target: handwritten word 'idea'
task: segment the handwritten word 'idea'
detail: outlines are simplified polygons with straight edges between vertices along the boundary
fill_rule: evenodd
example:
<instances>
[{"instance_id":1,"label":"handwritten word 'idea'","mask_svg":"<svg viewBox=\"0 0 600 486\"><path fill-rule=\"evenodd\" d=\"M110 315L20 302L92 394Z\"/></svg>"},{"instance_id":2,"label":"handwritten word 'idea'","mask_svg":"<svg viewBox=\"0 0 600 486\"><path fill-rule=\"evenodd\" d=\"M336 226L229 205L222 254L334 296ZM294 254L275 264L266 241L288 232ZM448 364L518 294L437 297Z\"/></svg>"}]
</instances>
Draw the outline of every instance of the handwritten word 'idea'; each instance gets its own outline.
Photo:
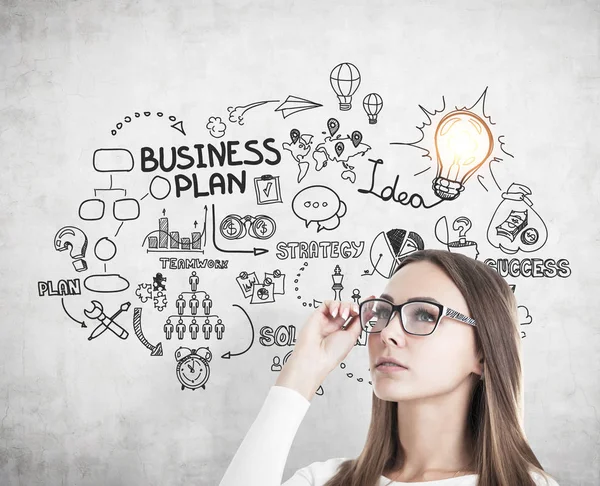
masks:
<instances>
[{"instance_id":1,"label":"handwritten word 'idea'","mask_svg":"<svg viewBox=\"0 0 600 486\"><path fill-rule=\"evenodd\" d=\"M287 259L335 258L356 258L360 257L364 250L365 242L345 241L340 242L336 241L284 242L283 241L276 244L277 251L276 255L278 259L282 260Z\"/></svg>"},{"instance_id":2,"label":"handwritten word 'idea'","mask_svg":"<svg viewBox=\"0 0 600 486\"><path fill-rule=\"evenodd\" d=\"M156 151L150 147L141 147L141 172L152 172L158 170L168 173L176 169L180 171L241 166L256 166L264 163L270 166L277 165L281 160L281 153L272 144L276 141L272 138L266 138L260 146L258 140L248 140L243 144L244 150L240 152L240 141L221 142L219 146L211 144L196 144L191 148L187 146L171 147L170 150L160 147ZM221 194L246 193L246 170L242 170L240 174L213 172L204 181L194 172L189 175L178 173L174 175L175 194L178 199L183 193L190 190L195 198Z\"/></svg>"},{"instance_id":3,"label":"handwritten word 'idea'","mask_svg":"<svg viewBox=\"0 0 600 486\"><path fill-rule=\"evenodd\" d=\"M396 175L393 185L385 186L379 193L374 191L377 166L383 164L383 160L379 159L368 159L369 161L374 163L371 180L371 186L368 190L364 189L358 189L358 192L367 194L371 194L385 201L389 201L391 199L396 202L406 206L410 205L414 208L423 207L427 209L431 208L441 203L443 200L441 199L431 205L427 205L419 194L415 194L409 195L406 191L398 192L399 175Z\"/></svg>"}]
</instances>

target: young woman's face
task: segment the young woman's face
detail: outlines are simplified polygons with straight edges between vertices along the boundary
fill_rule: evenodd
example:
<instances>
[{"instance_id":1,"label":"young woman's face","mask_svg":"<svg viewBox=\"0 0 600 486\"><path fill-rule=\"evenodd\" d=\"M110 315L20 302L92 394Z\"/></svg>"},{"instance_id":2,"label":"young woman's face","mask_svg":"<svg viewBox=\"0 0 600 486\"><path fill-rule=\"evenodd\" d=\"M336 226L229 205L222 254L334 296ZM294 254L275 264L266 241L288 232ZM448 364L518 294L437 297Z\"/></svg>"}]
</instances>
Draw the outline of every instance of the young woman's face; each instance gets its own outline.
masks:
<instances>
[{"instance_id":1,"label":"young woman's face","mask_svg":"<svg viewBox=\"0 0 600 486\"><path fill-rule=\"evenodd\" d=\"M399 314L395 313L393 318L380 333L368 334L368 343L371 379L375 395L382 400L393 401L401 401L428 397L448 393L468 380L472 380L471 372L480 372L475 346L475 334L476 330L473 326L443 316L433 334L422 336L408 334L401 327ZM429 297L471 318L465 299L450 278L437 266L427 261L412 262L400 269L389 281L383 292L391 297L394 304L401 304L414 297ZM377 358L392 356L405 365L408 369L387 373L376 368Z\"/></svg>"}]
</instances>

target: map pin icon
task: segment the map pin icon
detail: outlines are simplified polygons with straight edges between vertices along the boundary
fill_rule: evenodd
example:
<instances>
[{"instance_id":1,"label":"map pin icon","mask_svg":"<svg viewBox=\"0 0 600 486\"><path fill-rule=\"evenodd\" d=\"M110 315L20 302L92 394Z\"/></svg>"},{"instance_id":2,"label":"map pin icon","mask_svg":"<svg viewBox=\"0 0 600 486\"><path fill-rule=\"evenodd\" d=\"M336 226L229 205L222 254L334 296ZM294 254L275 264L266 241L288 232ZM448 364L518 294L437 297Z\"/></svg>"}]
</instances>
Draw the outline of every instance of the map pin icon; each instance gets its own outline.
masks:
<instances>
[{"instance_id":1,"label":"map pin icon","mask_svg":"<svg viewBox=\"0 0 600 486\"><path fill-rule=\"evenodd\" d=\"M335 144L335 150L339 158L341 156L344 151L344 147L345 149L343 142L339 142Z\"/></svg>"},{"instance_id":2,"label":"map pin icon","mask_svg":"<svg viewBox=\"0 0 600 486\"><path fill-rule=\"evenodd\" d=\"M355 148L359 146L362 140L362 135L360 131L354 131L351 136L352 142Z\"/></svg>"},{"instance_id":3,"label":"map pin icon","mask_svg":"<svg viewBox=\"0 0 600 486\"><path fill-rule=\"evenodd\" d=\"M294 145L297 142L300 136L300 134L299 130L294 128L290 132L290 137Z\"/></svg>"},{"instance_id":4,"label":"map pin icon","mask_svg":"<svg viewBox=\"0 0 600 486\"><path fill-rule=\"evenodd\" d=\"M338 120L334 118L330 118L327 123L328 129L331 136L332 137L336 134L339 129L340 126Z\"/></svg>"}]
</instances>

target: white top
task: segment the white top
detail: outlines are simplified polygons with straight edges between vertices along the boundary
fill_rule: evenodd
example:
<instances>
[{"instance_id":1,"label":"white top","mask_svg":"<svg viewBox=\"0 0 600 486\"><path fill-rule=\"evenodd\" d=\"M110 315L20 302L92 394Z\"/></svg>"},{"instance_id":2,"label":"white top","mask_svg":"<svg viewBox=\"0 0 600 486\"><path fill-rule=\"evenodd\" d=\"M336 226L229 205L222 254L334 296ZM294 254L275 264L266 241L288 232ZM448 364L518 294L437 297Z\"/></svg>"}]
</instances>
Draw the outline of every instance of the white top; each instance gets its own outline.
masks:
<instances>
[{"instance_id":1,"label":"white top","mask_svg":"<svg viewBox=\"0 0 600 486\"><path fill-rule=\"evenodd\" d=\"M281 481L284 469L293 440L311 402L295 390L287 387L273 385L270 389L261 409L237 451L218 486L321 486L334 475L339 464L349 458L334 458L320 462L315 462L298 470L282 485ZM384 476L380 477L378 486L476 486L478 474L471 474L442 480L419 482L404 482L392 481ZM547 484L541 475L532 470L531 474L537 485L560 486L550 478Z\"/></svg>"}]
</instances>

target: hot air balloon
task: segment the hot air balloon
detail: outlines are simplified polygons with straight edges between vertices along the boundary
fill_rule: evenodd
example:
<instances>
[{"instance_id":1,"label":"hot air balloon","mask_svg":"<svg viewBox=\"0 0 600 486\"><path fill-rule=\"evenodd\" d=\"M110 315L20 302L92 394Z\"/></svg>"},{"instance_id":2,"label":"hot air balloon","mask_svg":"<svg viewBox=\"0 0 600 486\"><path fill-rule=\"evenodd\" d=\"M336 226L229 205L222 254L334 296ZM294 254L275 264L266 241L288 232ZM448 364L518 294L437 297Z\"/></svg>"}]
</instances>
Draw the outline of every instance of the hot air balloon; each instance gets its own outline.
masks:
<instances>
[{"instance_id":1,"label":"hot air balloon","mask_svg":"<svg viewBox=\"0 0 600 486\"><path fill-rule=\"evenodd\" d=\"M367 115L369 120L369 124L377 124L377 116L380 112L383 106L383 101L380 95L376 93L370 93L364 98L363 103L363 107Z\"/></svg>"},{"instance_id":2,"label":"hot air balloon","mask_svg":"<svg viewBox=\"0 0 600 486\"><path fill-rule=\"evenodd\" d=\"M341 111L347 111L351 109L352 96L356 91L360 85L361 79L360 73L356 67L350 63L342 63L333 68L330 75L330 83L339 100L339 107Z\"/></svg>"}]
</instances>

